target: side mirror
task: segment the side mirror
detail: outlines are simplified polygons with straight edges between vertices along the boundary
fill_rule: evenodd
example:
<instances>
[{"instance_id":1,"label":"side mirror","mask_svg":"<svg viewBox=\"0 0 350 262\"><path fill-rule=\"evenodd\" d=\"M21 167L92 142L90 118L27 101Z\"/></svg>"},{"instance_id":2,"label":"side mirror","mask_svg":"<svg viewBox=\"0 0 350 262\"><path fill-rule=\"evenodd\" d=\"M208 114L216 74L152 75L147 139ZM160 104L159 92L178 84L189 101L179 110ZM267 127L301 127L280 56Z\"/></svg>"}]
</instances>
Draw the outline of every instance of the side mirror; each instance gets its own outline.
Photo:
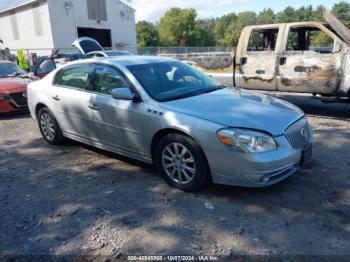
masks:
<instances>
[{"instance_id":1,"label":"side mirror","mask_svg":"<svg viewBox=\"0 0 350 262\"><path fill-rule=\"evenodd\" d=\"M130 101L139 102L140 100L140 98L138 94L133 93L130 89L131 88L125 87L121 87L123 88L116 88L112 89L112 96L114 99L121 100L126 100Z\"/></svg>"}]
</instances>

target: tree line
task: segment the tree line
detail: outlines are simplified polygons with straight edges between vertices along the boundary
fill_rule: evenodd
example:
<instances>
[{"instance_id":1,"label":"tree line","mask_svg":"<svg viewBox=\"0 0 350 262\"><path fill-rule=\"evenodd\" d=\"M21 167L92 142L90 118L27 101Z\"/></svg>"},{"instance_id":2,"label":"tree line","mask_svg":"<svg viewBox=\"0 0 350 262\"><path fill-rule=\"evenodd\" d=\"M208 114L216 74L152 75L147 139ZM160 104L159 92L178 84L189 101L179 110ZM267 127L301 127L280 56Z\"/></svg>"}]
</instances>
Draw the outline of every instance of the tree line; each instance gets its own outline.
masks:
<instances>
[{"instance_id":1,"label":"tree line","mask_svg":"<svg viewBox=\"0 0 350 262\"><path fill-rule=\"evenodd\" d=\"M283 11L275 13L271 8L265 9L258 13L249 11L238 13L230 13L217 18L198 19L196 9L190 9L172 8L166 12L159 22L155 23L151 23L146 21L139 21L137 24L137 42L139 47L165 46L236 46L241 32L244 27L249 25L307 21L322 21L321 5L315 8L312 6L304 6L297 9L290 7L286 7ZM350 27L350 3L342 1L333 6L332 13L342 22L348 27Z\"/></svg>"}]
</instances>

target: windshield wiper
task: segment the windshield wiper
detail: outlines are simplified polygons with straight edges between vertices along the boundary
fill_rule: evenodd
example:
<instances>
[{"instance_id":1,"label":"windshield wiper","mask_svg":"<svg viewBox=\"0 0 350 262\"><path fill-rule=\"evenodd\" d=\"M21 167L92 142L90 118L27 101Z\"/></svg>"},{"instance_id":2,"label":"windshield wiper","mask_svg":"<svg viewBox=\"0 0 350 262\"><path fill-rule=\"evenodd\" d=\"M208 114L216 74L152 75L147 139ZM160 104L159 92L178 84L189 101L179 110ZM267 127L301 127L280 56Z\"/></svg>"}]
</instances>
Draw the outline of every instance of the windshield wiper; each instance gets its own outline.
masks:
<instances>
[{"instance_id":1,"label":"windshield wiper","mask_svg":"<svg viewBox=\"0 0 350 262\"><path fill-rule=\"evenodd\" d=\"M213 92L228 87L223 85L221 86L217 86L208 88L201 90L200 90L193 92L172 97L164 101L165 102L176 100L178 100L186 98L200 95Z\"/></svg>"},{"instance_id":2,"label":"windshield wiper","mask_svg":"<svg viewBox=\"0 0 350 262\"><path fill-rule=\"evenodd\" d=\"M164 101L164 102L175 101L173 100L178 100L194 96L197 94L195 93L187 93L189 94L184 94L172 97L165 100Z\"/></svg>"},{"instance_id":3,"label":"windshield wiper","mask_svg":"<svg viewBox=\"0 0 350 262\"><path fill-rule=\"evenodd\" d=\"M23 74L19 72L18 72L14 72L14 73L3 76L6 77L15 77L21 75Z\"/></svg>"}]
</instances>

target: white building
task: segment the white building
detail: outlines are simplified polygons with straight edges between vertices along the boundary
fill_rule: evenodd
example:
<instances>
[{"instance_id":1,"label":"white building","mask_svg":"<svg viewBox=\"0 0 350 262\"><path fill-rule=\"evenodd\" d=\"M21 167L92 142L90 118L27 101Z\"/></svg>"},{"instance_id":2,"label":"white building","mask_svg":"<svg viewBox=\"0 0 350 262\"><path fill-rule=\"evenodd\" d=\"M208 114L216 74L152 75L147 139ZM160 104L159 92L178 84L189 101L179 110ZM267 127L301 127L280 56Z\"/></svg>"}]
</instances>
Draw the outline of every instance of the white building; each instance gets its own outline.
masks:
<instances>
[{"instance_id":1,"label":"white building","mask_svg":"<svg viewBox=\"0 0 350 262\"><path fill-rule=\"evenodd\" d=\"M136 39L135 10L119 0L33 0L6 10L0 10L0 37L3 41L3 45L11 49L18 49L18 48L35 50L36 49L70 48L72 43L77 37L88 36L97 40L102 46L114 49L122 47L126 49L136 50ZM36 53L42 53L39 49Z\"/></svg>"}]
</instances>

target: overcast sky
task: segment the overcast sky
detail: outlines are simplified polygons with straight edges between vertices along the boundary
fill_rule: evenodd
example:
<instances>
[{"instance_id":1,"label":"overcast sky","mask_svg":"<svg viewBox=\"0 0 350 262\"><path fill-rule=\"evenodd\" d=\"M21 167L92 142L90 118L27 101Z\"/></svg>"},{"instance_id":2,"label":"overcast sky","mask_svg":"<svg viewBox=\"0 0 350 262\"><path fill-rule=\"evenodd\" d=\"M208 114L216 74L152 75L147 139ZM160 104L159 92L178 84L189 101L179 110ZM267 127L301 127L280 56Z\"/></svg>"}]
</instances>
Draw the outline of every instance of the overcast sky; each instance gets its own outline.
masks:
<instances>
[{"instance_id":1,"label":"overcast sky","mask_svg":"<svg viewBox=\"0 0 350 262\"><path fill-rule=\"evenodd\" d=\"M339 0L310 0L306 1L298 0L289 1L277 0L261 1L263 0L132 0L132 5L136 10L136 20L145 20L154 22L159 20L162 15L171 7L194 8L196 9L199 17L203 18L220 16L231 12L254 11L258 12L266 8L271 8L276 11L283 10L286 6L290 5L294 7L299 7L306 4L316 6L321 4L329 8L330 8L336 3L341 1ZM0 9L6 8L23 2L27 2L29 0L0 0ZM122 1L127 2L127 0Z\"/></svg>"}]
</instances>

